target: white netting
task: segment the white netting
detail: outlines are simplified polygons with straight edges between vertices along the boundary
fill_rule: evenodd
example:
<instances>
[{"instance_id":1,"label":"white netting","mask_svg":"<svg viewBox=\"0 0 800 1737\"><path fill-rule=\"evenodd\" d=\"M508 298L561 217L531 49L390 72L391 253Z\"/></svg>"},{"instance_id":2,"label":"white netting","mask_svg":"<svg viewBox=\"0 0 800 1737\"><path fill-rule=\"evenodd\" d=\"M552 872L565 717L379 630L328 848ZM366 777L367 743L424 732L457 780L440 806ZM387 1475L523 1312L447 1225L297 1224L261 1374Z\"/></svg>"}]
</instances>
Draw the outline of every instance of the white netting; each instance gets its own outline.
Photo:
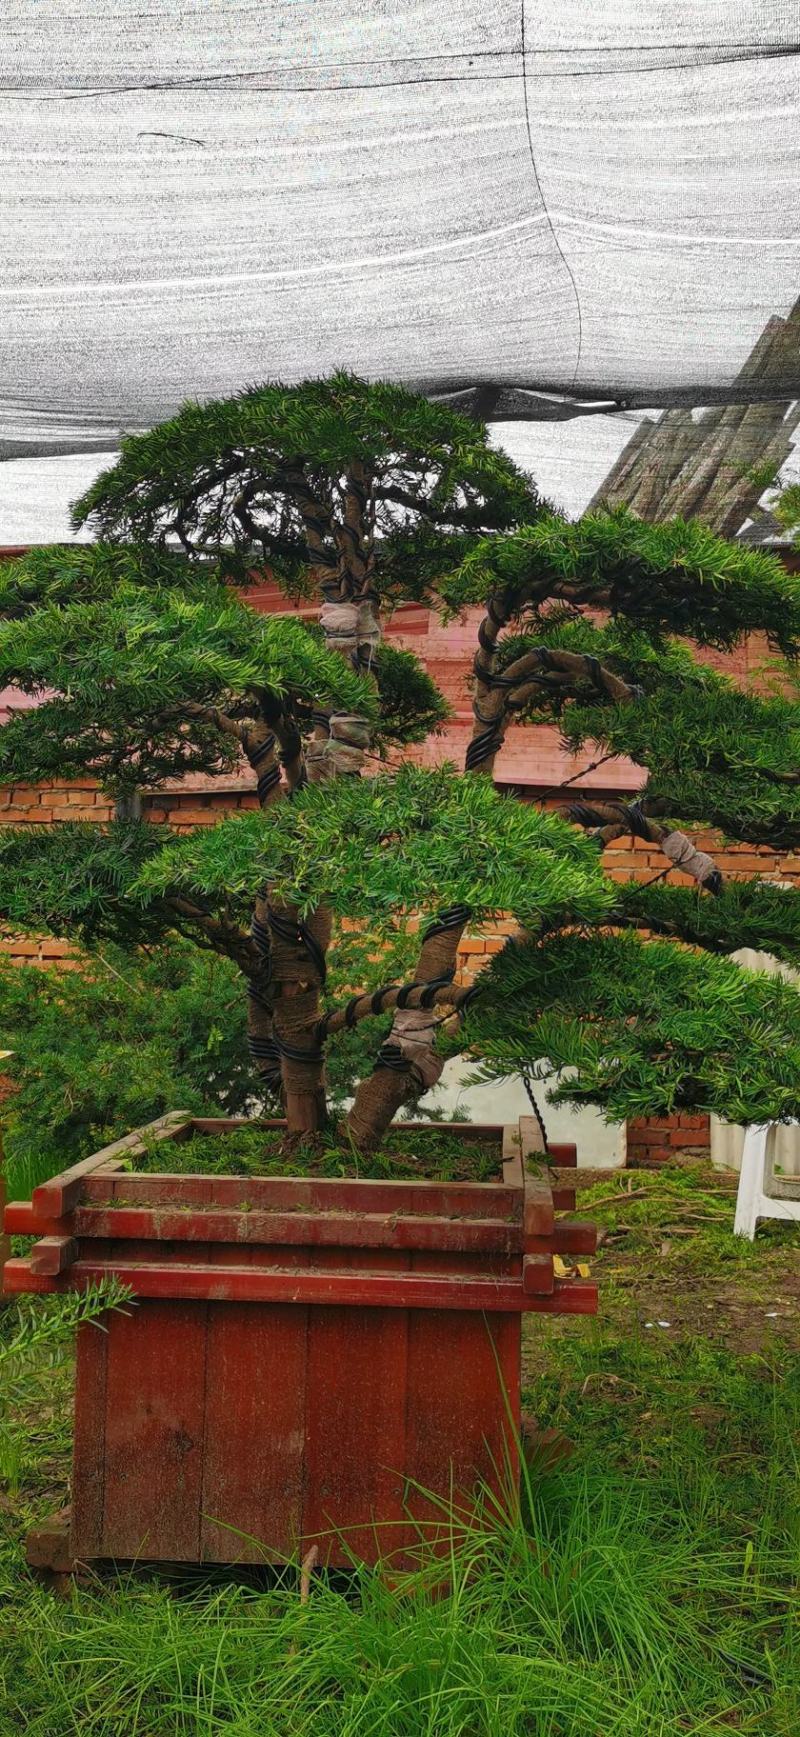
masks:
<instances>
[{"instance_id":1,"label":"white netting","mask_svg":"<svg viewBox=\"0 0 800 1737\"><path fill-rule=\"evenodd\" d=\"M0 141L3 177L0 456L111 451L121 428L148 426L190 396L222 396L270 375L294 380L344 364L369 377L387 375L437 393L500 385L551 396L480 403L482 414L563 417L593 399L637 407L724 402L770 316L785 317L798 296L798 13L788 0L603 0L361 0L149 0L1 0ZM757 396L800 396L800 358L759 382Z\"/></svg>"}]
</instances>

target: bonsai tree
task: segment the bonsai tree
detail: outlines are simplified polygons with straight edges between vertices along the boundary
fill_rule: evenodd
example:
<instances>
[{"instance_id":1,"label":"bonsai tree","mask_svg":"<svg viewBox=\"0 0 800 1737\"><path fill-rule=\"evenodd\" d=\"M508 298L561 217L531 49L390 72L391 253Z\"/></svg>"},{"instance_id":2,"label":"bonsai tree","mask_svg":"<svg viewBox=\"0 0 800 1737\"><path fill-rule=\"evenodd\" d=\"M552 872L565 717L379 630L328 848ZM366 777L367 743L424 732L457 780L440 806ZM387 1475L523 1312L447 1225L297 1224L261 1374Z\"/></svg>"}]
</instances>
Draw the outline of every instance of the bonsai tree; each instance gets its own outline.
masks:
<instances>
[{"instance_id":1,"label":"bonsai tree","mask_svg":"<svg viewBox=\"0 0 800 1737\"><path fill-rule=\"evenodd\" d=\"M697 524L644 525L624 510L566 523L470 420L395 387L339 376L289 389L269 384L221 404L188 405L171 421L123 443L121 457L75 507L75 521L96 531L96 543L38 550L0 569L0 679L41 700L0 732L0 777L7 784L90 773L118 804L113 823L3 830L0 840L0 915L11 924L139 946L177 932L234 960L246 985L250 1050L259 1097L285 1111L290 1147L326 1127L326 1053L366 1021L376 1023L375 1060L356 1084L346 1133L361 1151L378 1146L395 1113L437 1082L447 1052L471 1053L483 1075L563 1070L560 1093L620 1117L689 1107L744 1121L800 1115L800 998L792 983L743 971L724 955L747 945L800 961L799 895L756 879L728 884L685 826L789 850L800 841L800 714L791 674L800 643L800 582L768 555L727 544ZM473 727L464 769L427 770L402 762L402 750L440 725L447 708L421 666L382 640L384 614L404 598L422 601L446 615L482 605L473 674ZM495 792L491 773L510 721L558 721L569 744L595 743L599 757L630 754L643 770L639 799L545 811ZM258 806L185 836L136 818L136 793L187 772L228 773L237 766L254 772ZM737 688L701 660L702 647L730 649L754 629L766 633L782 685L761 697ZM521 931L469 991L454 984L460 938L500 913L514 915ZM604 847L632 832L664 852L664 873L648 886L603 874ZM247 602L247 583L267 566L293 599L316 599L318 618L257 615ZM331 992L331 942L366 932L373 947L369 978L352 975L345 998ZM410 957L402 980L381 980L381 965ZM673 869L690 875L693 886L667 884Z\"/></svg>"}]
</instances>

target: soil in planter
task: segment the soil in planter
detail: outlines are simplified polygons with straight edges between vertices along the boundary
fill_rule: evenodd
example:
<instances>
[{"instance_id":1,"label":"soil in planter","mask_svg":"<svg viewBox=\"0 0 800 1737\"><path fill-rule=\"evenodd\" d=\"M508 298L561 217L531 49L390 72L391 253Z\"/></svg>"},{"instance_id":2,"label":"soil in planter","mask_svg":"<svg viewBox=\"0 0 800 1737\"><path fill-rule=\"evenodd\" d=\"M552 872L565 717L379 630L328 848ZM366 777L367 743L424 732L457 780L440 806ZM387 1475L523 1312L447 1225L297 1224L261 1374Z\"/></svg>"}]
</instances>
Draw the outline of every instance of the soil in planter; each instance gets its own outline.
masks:
<instances>
[{"instance_id":1,"label":"soil in planter","mask_svg":"<svg viewBox=\"0 0 800 1737\"><path fill-rule=\"evenodd\" d=\"M380 1152L365 1156L338 1142L332 1133L329 1145L295 1148L289 1156L281 1153L282 1131L246 1128L219 1135L196 1135L180 1142L158 1143L137 1157L131 1167L140 1172L211 1174L241 1176L278 1176L282 1175L400 1180L475 1181L497 1181L501 1166L501 1148L497 1141L465 1140L438 1127L412 1134L389 1133Z\"/></svg>"}]
</instances>

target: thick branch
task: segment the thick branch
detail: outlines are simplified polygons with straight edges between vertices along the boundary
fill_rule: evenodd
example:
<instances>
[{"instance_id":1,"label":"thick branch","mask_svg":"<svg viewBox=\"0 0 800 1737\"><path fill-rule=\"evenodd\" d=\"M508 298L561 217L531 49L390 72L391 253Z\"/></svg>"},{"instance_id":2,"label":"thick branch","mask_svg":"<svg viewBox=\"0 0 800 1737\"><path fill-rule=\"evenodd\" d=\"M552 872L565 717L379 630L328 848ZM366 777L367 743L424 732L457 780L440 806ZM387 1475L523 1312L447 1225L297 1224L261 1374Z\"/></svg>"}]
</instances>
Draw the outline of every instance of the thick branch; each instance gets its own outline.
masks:
<instances>
[{"instance_id":1,"label":"thick branch","mask_svg":"<svg viewBox=\"0 0 800 1737\"><path fill-rule=\"evenodd\" d=\"M532 691L538 679L546 686L548 673L558 677L563 688L574 688L589 682L598 693L618 704L631 702L641 697L641 688L627 682L590 655L566 650L538 647L516 660L504 670L499 678L510 697L508 703L514 706L520 703L520 689L530 681Z\"/></svg>"},{"instance_id":2,"label":"thick branch","mask_svg":"<svg viewBox=\"0 0 800 1737\"><path fill-rule=\"evenodd\" d=\"M179 915L188 919L205 933L215 950L231 958L248 978L259 975L260 961L251 938L240 926L215 917L184 897L175 895L167 900L168 905Z\"/></svg>"},{"instance_id":3,"label":"thick branch","mask_svg":"<svg viewBox=\"0 0 800 1737\"><path fill-rule=\"evenodd\" d=\"M406 985L387 985L373 992L364 991L354 996L345 1004L327 1013L319 1023L317 1030L321 1041L344 1029L351 1029L361 1020L397 1009L425 1009L444 1004L460 1009L475 994L475 987L454 987L451 983L443 984L416 980Z\"/></svg>"},{"instance_id":4,"label":"thick branch","mask_svg":"<svg viewBox=\"0 0 800 1737\"><path fill-rule=\"evenodd\" d=\"M357 1146L366 1149L377 1146L401 1104L433 1086L440 1076L443 1064L432 1048L435 1032L432 1026L423 1039L424 1011L419 1003L397 1011L390 1034L379 1054L374 1072L360 1083L348 1119L348 1129ZM433 983L443 989L450 985L455 974L458 946L470 913L466 906L459 905L441 913L424 935L413 982L430 988Z\"/></svg>"},{"instance_id":5,"label":"thick branch","mask_svg":"<svg viewBox=\"0 0 800 1737\"><path fill-rule=\"evenodd\" d=\"M723 879L721 873L707 853L699 850L683 832L662 826L645 812L646 801L630 804L615 802L571 804L566 815L575 824L594 829L596 838L602 849L619 837L627 835L637 836L658 846L674 867L689 875L710 893L717 894L722 889Z\"/></svg>"}]
</instances>

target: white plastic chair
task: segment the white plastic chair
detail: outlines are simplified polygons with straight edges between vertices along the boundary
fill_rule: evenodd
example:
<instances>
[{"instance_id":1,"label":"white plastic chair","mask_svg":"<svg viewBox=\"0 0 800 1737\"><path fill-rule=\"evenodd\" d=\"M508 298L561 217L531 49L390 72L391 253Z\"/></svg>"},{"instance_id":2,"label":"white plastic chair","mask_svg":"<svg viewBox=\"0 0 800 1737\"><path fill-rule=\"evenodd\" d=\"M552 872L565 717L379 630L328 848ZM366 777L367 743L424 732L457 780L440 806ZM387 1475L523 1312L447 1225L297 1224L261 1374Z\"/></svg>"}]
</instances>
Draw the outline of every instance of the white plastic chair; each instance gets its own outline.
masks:
<instances>
[{"instance_id":1,"label":"white plastic chair","mask_svg":"<svg viewBox=\"0 0 800 1737\"><path fill-rule=\"evenodd\" d=\"M749 1126L745 1134L733 1233L754 1241L758 1220L767 1218L800 1222L800 1177L776 1178L774 1174L774 1154L775 1134L780 1124L769 1123Z\"/></svg>"}]
</instances>

